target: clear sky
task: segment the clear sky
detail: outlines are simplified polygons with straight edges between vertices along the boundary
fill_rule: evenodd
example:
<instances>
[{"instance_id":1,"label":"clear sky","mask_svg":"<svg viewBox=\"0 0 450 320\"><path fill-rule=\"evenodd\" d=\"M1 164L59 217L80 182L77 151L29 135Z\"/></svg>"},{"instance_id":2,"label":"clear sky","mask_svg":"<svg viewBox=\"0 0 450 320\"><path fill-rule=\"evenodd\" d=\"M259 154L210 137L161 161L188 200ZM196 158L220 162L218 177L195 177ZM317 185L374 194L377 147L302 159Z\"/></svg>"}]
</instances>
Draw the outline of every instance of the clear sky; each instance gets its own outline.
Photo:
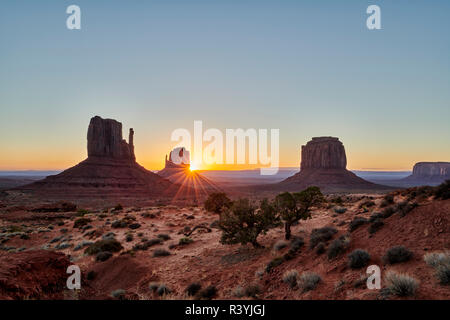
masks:
<instances>
[{"instance_id":1,"label":"clear sky","mask_svg":"<svg viewBox=\"0 0 450 320\"><path fill-rule=\"evenodd\" d=\"M193 120L202 120L205 128L280 128L280 160L282 166L299 166L300 146L315 136L330 135L339 137L346 147L349 169L408 170L417 161L450 161L450 1L309 0L198 0L118 1L80 0L62 1L8 0L0 2L0 170L35 169L64 169L86 158L86 133L90 118L95 115L120 120L124 125L124 137L129 126L135 129L136 157L147 169L161 169L165 155L175 143L170 141L171 132L177 128L193 129ZM381 7L382 30L370 31L366 28L366 7L374 3ZM80 5L82 14L82 30L67 30L65 9L72 4Z\"/></svg>"}]
</instances>

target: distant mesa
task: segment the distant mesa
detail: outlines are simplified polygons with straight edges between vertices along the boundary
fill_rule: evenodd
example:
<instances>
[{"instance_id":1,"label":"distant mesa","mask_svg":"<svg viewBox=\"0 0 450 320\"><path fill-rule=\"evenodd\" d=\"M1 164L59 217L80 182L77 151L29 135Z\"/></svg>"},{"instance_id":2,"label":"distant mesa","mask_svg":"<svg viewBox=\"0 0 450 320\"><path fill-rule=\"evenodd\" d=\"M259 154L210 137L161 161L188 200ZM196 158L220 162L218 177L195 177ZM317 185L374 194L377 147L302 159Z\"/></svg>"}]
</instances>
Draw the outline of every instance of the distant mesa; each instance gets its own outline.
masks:
<instances>
[{"instance_id":1,"label":"distant mesa","mask_svg":"<svg viewBox=\"0 0 450 320\"><path fill-rule=\"evenodd\" d=\"M152 172L147 170L136 162L133 143L134 131L130 128L128 144L122 137L122 123L112 119L103 119L96 115L90 121L87 137L87 146L88 158L77 165L58 174L19 188L20 190L31 191L47 196L76 197L110 197L127 195L132 196L170 196L176 193L176 185Z\"/></svg>"},{"instance_id":2,"label":"distant mesa","mask_svg":"<svg viewBox=\"0 0 450 320\"><path fill-rule=\"evenodd\" d=\"M278 188L290 191L298 191L310 186L318 186L324 191L328 192L351 191L362 191L383 189L387 189L387 187L375 184L367 181L357 176L353 173L346 169L347 161L345 149L341 141L335 137L315 137L301 148L301 158L300 171L293 176L286 179L278 184Z\"/></svg>"},{"instance_id":3,"label":"distant mesa","mask_svg":"<svg viewBox=\"0 0 450 320\"><path fill-rule=\"evenodd\" d=\"M190 152L183 147L179 147L174 149L173 149L165 159L165 168L158 172L159 175L181 186L177 193L177 197L185 197L193 194L197 197L202 197L213 191L217 191L221 189L210 180L206 178L196 171L191 171L190 162Z\"/></svg>"},{"instance_id":4,"label":"distant mesa","mask_svg":"<svg viewBox=\"0 0 450 320\"><path fill-rule=\"evenodd\" d=\"M414 165L412 174L401 181L401 182L410 184L411 186L422 185L437 185L447 180L450 180L450 162L419 162Z\"/></svg>"}]
</instances>

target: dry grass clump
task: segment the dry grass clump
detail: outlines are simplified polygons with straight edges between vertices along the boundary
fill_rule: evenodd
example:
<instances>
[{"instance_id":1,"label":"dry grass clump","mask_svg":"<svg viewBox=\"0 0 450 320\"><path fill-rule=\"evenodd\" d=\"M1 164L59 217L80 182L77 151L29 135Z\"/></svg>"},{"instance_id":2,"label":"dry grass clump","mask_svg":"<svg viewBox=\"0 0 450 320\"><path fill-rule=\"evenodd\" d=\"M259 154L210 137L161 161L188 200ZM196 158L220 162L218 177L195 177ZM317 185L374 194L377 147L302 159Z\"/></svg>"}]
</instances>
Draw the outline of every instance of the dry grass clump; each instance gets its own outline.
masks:
<instances>
[{"instance_id":1,"label":"dry grass clump","mask_svg":"<svg viewBox=\"0 0 450 320\"><path fill-rule=\"evenodd\" d=\"M415 293L419 285L418 281L412 277L406 274L403 274L392 271L388 271L386 275L386 281L388 285L387 288L389 292L397 296L402 297L413 296Z\"/></svg>"},{"instance_id":2,"label":"dry grass clump","mask_svg":"<svg viewBox=\"0 0 450 320\"><path fill-rule=\"evenodd\" d=\"M299 274L297 270L287 270L283 275L282 279L284 283L288 284L291 289L295 288L297 286L297 282L299 277Z\"/></svg>"},{"instance_id":3,"label":"dry grass clump","mask_svg":"<svg viewBox=\"0 0 450 320\"><path fill-rule=\"evenodd\" d=\"M321 242L325 242L331 239L337 232L337 230L333 227L322 227L324 228L317 229L313 229L310 236L310 247L311 249L315 248L316 245Z\"/></svg>"},{"instance_id":4,"label":"dry grass clump","mask_svg":"<svg viewBox=\"0 0 450 320\"><path fill-rule=\"evenodd\" d=\"M435 252L429 253L424 256L424 261L429 265L434 268L436 272L436 276L439 280L442 285L450 285L450 252L446 251L447 252Z\"/></svg>"},{"instance_id":5,"label":"dry grass clump","mask_svg":"<svg viewBox=\"0 0 450 320\"><path fill-rule=\"evenodd\" d=\"M320 282L321 281L321 277L317 274L312 272L303 272L300 276L298 280L298 285L302 290L304 292L310 291L315 289Z\"/></svg>"}]
</instances>

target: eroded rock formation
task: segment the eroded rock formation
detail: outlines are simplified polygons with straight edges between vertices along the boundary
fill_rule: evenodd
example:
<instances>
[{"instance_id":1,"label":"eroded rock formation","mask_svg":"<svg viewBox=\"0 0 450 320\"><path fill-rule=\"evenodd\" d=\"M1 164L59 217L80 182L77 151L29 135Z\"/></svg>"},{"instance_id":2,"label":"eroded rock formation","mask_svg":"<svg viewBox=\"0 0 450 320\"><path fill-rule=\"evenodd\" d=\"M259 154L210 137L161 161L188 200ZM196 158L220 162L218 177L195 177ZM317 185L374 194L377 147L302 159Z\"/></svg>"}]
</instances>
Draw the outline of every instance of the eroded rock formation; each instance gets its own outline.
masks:
<instances>
[{"instance_id":1,"label":"eroded rock formation","mask_svg":"<svg viewBox=\"0 0 450 320\"><path fill-rule=\"evenodd\" d=\"M91 119L88 130L87 141L88 158L77 165L57 175L50 176L45 179L20 188L21 190L37 192L41 195L67 199L71 198L131 196L135 197L142 196L171 196L176 193L177 186L165 179L139 165L135 160L133 140L135 132L130 128L128 144L122 137L122 124L114 119L103 119L97 115Z\"/></svg>"},{"instance_id":2,"label":"eroded rock formation","mask_svg":"<svg viewBox=\"0 0 450 320\"><path fill-rule=\"evenodd\" d=\"M342 143L338 138L332 137L315 137L301 148L301 169L303 170L312 168L315 169L346 169L347 160L344 147Z\"/></svg>"},{"instance_id":3,"label":"eroded rock formation","mask_svg":"<svg viewBox=\"0 0 450 320\"><path fill-rule=\"evenodd\" d=\"M419 162L414 165L412 175L417 178L432 179L450 179L450 162Z\"/></svg>"},{"instance_id":4,"label":"eroded rock formation","mask_svg":"<svg viewBox=\"0 0 450 320\"><path fill-rule=\"evenodd\" d=\"M412 174L409 176L399 181L399 185L411 186L430 185L438 185L443 182L450 179L450 162L419 162L414 165Z\"/></svg>"},{"instance_id":5,"label":"eroded rock formation","mask_svg":"<svg viewBox=\"0 0 450 320\"><path fill-rule=\"evenodd\" d=\"M310 186L317 186L326 192L354 191L371 190L386 189L386 187L369 182L357 176L346 169L347 160L344 146L338 138L334 137L315 137L302 147L302 155L300 172L278 184L278 190L299 191Z\"/></svg>"},{"instance_id":6,"label":"eroded rock formation","mask_svg":"<svg viewBox=\"0 0 450 320\"><path fill-rule=\"evenodd\" d=\"M110 119L103 119L98 116L96 116L91 119L88 129L87 140L87 145L88 157L104 157L116 159L125 159L135 160L133 141L134 131L130 128L129 135L129 144L122 137L122 124L116 120Z\"/></svg>"}]
</instances>

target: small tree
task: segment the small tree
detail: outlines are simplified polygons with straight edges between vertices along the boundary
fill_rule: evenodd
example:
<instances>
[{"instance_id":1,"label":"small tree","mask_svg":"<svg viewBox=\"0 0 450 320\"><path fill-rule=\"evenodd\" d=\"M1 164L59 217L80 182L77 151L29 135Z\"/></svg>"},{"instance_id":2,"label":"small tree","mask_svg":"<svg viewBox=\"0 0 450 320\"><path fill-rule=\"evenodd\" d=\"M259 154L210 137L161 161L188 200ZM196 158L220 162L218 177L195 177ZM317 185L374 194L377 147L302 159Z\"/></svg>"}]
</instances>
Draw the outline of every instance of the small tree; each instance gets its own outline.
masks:
<instances>
[{"instance_id":1,"label":"small tree","mask_svg":"<svg viewBox=\"0 0 450 320\"><path fill-rule=\"evenodd\" d=\"M285 192L278 195L275 199L275 206L284 223L285 231L285 239L289 240L291 236L291 226L300 220L305 220L311 217L311 208L321 203L324 199L323 195L318 187L310 187L298 193L293 193Z\"/></svg>"},{"instance_id":2,"label":"small tree","mask_svg":"<svg viewBox=\"0 0 450 320\"><path fill-rule=\"evenodd\" d=\"M207 211L212 212L219 214L221 213L223 209L227 209L231 207L232 203L232 202L227 196L225 193L211 193L208 197L204 204L204 207Z\"/></svg>"},{"instance_id":3,"label":"small tree","mask_svg":"<svg viewBox=\"0 0 450 320\"><path fill-rule=\"evenodd\" d=\"M223 244L233 244L240 243L244 245L250 243L256 248L263 247L257 242L257 238L261 233L265 234L269 229L279 225L279 220L277 217L274 207L265 198L260 204L259 208L253 204L247 199L238 199L229 209L222 211L219 226L222 231L222 235L220 241Z\"/></svg>"}]
</instances>

